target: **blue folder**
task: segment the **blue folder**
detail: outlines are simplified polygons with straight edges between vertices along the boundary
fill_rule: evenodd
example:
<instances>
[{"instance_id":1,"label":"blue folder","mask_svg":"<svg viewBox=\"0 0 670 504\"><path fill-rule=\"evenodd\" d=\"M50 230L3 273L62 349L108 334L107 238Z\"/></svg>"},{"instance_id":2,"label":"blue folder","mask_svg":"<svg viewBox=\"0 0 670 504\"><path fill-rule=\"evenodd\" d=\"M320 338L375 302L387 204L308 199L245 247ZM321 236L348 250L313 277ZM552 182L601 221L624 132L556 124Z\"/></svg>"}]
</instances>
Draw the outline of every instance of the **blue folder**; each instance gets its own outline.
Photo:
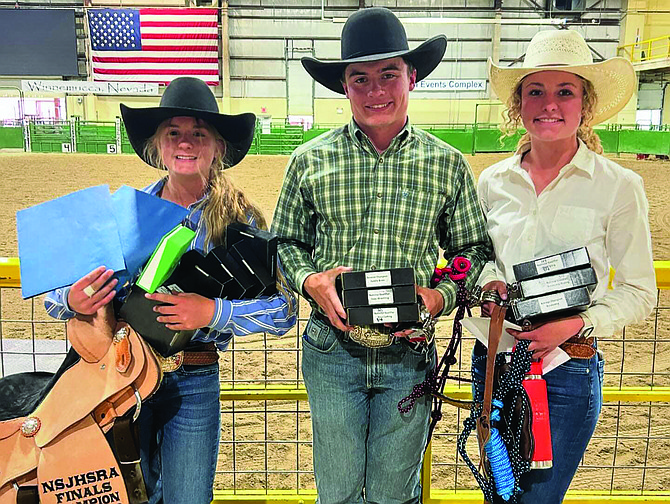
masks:
<instances>
[{"instance_id":1,"label":"blue folder","mask_svg":"<svg viewBox=\"0 0 670 504\"><path fill-rule=\"evenodd\" d=\"M85 189L17 212L17 224L22 293L25 299L62 287L70 285L97 267L102 265L114 270L119 281L119 288L134 277L149 258L162 237L185 218L188 213L188 209L124 185L111 196L107 184Z\"/></svg>"},{"instance_id":2,"label":"blue folder","mask_svg":"<svg viewBox=\"0 0 670 504\"><path fill-rule=\"evenodd\" d=\"M22 296L28 298L61 287L70 285L95 268L102 265L115 270L126 268L116 220L114 216L111 196L107 185L101 185L75 192L17 212L17 224Z\"/></svg>"},{"instance_id":3,"label":"blue folder","mask_svg":"<svg viewBox=\"0 0 670 504\"><path fill-rule=\"evenodd\" d=\"M125 269L116 272L115 277L119 280L117 289L135 277L152 254L163 236L169 232L187 216L189 210L179 205L127 186L121 186L112 196L112 203L117 224L125 263Z\"/></svg>"}]
</instances>

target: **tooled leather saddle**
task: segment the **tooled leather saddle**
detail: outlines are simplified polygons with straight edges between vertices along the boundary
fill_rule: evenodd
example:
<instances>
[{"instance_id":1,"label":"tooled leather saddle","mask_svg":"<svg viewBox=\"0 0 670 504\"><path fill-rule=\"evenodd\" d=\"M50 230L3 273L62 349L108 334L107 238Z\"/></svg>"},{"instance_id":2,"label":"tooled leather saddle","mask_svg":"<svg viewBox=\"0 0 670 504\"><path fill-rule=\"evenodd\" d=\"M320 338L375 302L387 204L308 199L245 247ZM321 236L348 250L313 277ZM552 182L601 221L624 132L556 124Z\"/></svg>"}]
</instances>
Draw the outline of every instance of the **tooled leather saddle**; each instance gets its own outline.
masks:
<instances>
[{"instance_id":1,"label":"tooled leather saddle","mask_svg":"<svg viewBox=\"0 0 670 504\"><path fill-rule=\"evenodd\" d=\"M158 387L162 378L160 366L152 350L129 325L115 320L112 308L108 305L92 317L78 317L67 322L67 329L72 348L56 373L21 373L0 379L0 504L84 502L100 504L110 502L133 504L147 501L136 448L136 431L133 422L139 415L142 402L152 395Z\"/></svg>"}]
</instances>

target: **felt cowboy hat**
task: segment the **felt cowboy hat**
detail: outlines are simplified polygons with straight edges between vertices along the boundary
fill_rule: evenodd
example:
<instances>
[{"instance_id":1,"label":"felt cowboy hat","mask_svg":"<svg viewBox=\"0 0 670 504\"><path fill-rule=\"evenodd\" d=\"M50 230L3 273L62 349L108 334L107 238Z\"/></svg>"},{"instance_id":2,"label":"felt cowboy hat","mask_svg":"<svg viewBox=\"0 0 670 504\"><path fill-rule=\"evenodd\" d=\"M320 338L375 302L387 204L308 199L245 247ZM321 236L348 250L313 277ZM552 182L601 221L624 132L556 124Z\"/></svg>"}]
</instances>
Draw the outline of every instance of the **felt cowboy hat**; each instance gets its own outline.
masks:
<instances>
[{"instance_id":1,"label":"felt cowboy hat","mask_svg":"<svg viewBox=\"0 0 670 504\"><path fill-rule=\"evenodd\" d=\"M597 100L591 125L598 124L617 114L628 102L636 88L637 82L634 68L627 59L616 57L594 64L591 52L585 40L578 32L571 30L552 30L538 32L529 43L522 67L513 68L496 66L489 57L488 63L489 79L493 90L503 103L507 103L520 81L528 75L547 70L562 71L575 74L591 82L597 95Z\"/></svg>"},{"instance_id":2,"label":"felt cowboy hat","mask_svg":"<svg viewBox=\"0 0 670 504\"><path fill-rule=\"evenodd\" d=\"M221 114L214 95L205 82L194 77L179 77L171 82L165 90L158 107L140 108L131 108L121 103L121 112L129 140L138 156L148 164L153 165L145 156L144 151L145 143L156 131L159 125L166 119L179 116L195 117L204 121L220 133L227 143L226 161L229 166L233 166L241 161L248 151L253 140L255 128L255 115L251 113L232 115Z\"/></svg>"},{"instance_id":3,"label":"felt cowboy hat","mask_svg":"<svg viewBox=\"0 0 670 504\"><path fill-rule=\"evenodd\" d=\"M389 9L378 7L360 9L348 18L343 28L341 38L341 61L324 61L309 57L303 57L301 61L304 68L315 80L336 93L344 94L341 79L346 66L353 63L370 62L399 57L409 60L417 71L417 82L428 76L439 64L446 49L448 39L443 35L438 35L426 41L413 50L409 49L405 30L399 19Z\"/></svg>"}]
</instances>

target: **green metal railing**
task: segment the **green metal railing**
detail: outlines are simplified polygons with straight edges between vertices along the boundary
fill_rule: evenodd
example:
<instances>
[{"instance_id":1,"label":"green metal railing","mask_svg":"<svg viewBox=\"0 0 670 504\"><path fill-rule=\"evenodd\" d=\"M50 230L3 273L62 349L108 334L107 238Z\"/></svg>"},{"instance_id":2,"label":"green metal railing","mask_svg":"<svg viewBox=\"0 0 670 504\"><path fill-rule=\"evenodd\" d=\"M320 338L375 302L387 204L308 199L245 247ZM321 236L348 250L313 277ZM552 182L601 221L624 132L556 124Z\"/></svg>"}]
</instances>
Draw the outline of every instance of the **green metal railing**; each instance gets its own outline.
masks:
<instances>
[{"instance_id":1,"label":"green metal railing","mask_svg":"<svg viewBox=\"0 0 670 504\"><path fill-rule=\"evenodd\" d=\"M85 121L75 118L68 121L57 121L42 123L29 120L24 126L14 125L0 128L0 148L23 148L27 151L38 152L134 153L121 120L115 122ZM421 127L462 152L469 154L513 151L523 130L510 137L501 138L497 123L477 123L473 124L428 125ZM638 125L607 125L596 130L600 138L605 152L610 154L631 153L637 154L670 155L670 125L655 126L644 129ZM274 155L289 155L300 145L329 130L320 124L305 132L301 126L294 126L278 120L269 126L258 123L249 154Z\"/></svg>"}]
</instances>

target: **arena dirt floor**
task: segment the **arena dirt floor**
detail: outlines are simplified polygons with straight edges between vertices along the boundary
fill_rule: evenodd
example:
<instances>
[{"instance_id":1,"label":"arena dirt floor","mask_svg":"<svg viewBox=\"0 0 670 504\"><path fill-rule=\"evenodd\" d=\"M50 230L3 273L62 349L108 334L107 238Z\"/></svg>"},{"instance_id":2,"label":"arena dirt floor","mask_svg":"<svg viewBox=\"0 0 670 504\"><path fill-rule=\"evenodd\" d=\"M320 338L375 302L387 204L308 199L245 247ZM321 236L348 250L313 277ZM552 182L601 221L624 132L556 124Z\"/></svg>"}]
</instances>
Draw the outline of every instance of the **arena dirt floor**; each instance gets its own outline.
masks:
<instances>
[{"instance_id":1,"label":"arena dirt floor","mask_svg":"<svg viewBox=\"0 0 670 504\"><path fill-rule=\"evenodd\" d=\"M222 441L217 488L296 488L313 488L313 479L309 473L311 465L309 416L306 404L287 401L271 405L267 413L262 402L237 403L233 410L223 404ZM0 257L18 256L15 220L17 210L93 185L108 184L112 191L124 184L140 188L160 177L162 173L143 164L136 156L118 155L0 153ZM605 408L596 434L573 488L595 490L612 488L659 490L670 488L670 431L666 408L643 406L619 406L615 404ZM670 318L667 311L660 310L658 318L627 328L625 337L618 335L602 344L607 360L606 385L649 385L652 368L658 375L653 384L670 386ZM299 378L297 346L299 339L295 333L280 339L255 337L240 339L221 358L223 380L294 382ZM650 220L655 260L670 260L670 206L668 199L670 161L639 160L629 156L613 159L643 176L650 205ZM270 220L279 192L288 156L250 156L227 173L263 210ZM459 487L473 487L474 481L463 463L454 474L455 440L453 434L462 422L451 407L445 406L445 418L439 425L433 447L433 488L452 489L457 478ZM2 296L2 337L62 338L62 330L55 325L6 322L10 320L46 320L39 298L34 304L21 300L18 291L4 289ZM479 154L467 157L476 175L506 155ZM451 323L446 319L438 324L439 332L444 338L451 333ZM468 347L465 343L460 361L462 366L468 367ZM662 291L660 306L670 307L667 291ZM245 442L234 447L229 442L234 437ZM245 472L232 477L232 465ZM644 440L649 434L658 438L647 445ZM622 437L616 443L612 437L617 429ZM649 467L644 475L641 466L646 458ZM647 427L650 414L654 422L649 433ZM298 469L302 474L281 473ZM264 345L272 352L261 352ZM265 467L271 472L266 480Z\"/></svg>"}]
</instances>

